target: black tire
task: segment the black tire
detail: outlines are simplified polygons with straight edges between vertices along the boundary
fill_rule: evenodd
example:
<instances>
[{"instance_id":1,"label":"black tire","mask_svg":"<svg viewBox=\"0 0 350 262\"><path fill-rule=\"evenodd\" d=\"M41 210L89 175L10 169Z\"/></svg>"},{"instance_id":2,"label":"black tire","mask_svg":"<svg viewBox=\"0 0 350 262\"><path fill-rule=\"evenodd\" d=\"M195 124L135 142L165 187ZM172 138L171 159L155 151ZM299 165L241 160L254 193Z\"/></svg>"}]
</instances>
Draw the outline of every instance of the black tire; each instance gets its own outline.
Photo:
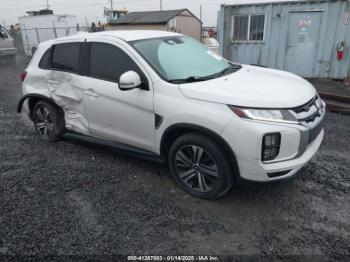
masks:
<instances>
[{"instance_id":1,"label":"black tire","mask_svg":"<svg viewBox=\"0 0 350 262\"><path fill-rule=\"evenodd\" d=\"M234 181L233 172L228 159L222 147L214 140L207 136L197 133L188 133L178 138L171 146L168 159L170 171L178 185L185 191L196 197L213 200L221 197L227 193L232 186ZM188 160L192 161L190 164Z\"/></svg>"},{"instance_id":2,"label":"black tire","mask_svg":"<svg viewBox=\"0 0 350 262\"><path fill-rule=\"evenodd\" d=\"M60 140L65 132L65 128L64 115L61 109L56 106L45 101L40 101L35 104L32 114L32 117L35 129L38 135L43 139L47 141L54 142Z\"/></svg>"}]
</instances>

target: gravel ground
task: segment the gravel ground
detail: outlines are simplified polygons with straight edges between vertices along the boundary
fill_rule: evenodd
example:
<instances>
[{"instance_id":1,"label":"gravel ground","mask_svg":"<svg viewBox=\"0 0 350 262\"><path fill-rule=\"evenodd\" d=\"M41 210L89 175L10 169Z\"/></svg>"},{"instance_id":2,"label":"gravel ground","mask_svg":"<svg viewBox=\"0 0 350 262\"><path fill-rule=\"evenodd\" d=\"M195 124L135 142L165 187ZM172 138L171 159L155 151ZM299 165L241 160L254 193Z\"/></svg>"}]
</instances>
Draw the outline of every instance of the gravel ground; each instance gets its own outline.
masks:
<instances>
[{"instance_id":1,"label":"gravel ground","mask_svg":"<svg viewBox=\"0 0 350 262\"><path fill-rule=\"evenodd\" d=\"M76 140L68 139L52 144L41 141L35 134L31 123L22 115L16 114L16 104L21 95L19 75L28 60L18 56L16 66L0 65L0 255L100 255L123 254L127 255L142 254L200 254L225 255L230 254L253 255L322 255L327 258L344 259L350 255L350 116L328 113L325 124L326 134L324 142L317 156L300 172L300 176L293 181L270 184L251 184L237 187L226 197L217 201L205 201L191 197L176 187L166 167L125 155L108 148L81 143Z\"/></svg>"}]
</instances>

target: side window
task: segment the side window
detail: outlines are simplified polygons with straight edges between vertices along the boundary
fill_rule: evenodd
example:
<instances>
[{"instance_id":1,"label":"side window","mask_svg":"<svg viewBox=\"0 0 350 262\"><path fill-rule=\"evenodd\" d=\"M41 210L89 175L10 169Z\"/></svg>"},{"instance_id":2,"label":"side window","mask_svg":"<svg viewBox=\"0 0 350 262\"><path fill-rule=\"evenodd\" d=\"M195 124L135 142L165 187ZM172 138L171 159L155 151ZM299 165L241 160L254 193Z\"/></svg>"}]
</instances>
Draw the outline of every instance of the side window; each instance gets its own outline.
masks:
<instances>
[{"instance_id":1,"label":"side window","mask_svg":"<svg viewBox=\"0 0 350 262\"><path fill-rule=\"evenodd\" d=\"M90 75L93 77L105 80L114 82L118 82L121 75L126 72L131 70L139 73L142 81L146 80L144 75L134 61L122 50L114 45L102 43L91 43L90 56Z\"/></svg>"},{"instance_id":2,"label":"side window","mask_svg":"<svg viewBox=\"0 0 350 262\"><path fill-rule=\"evenodd\" d=\"M56 69L75 73L79 73L79 59L80 43L66 43L62 44L58 44L53 47L52 60L52 65L51 63L52 68Z\"/></svg>"},{"instance_id":3,"label":"side window","mask_svg":"<svg viewBox=\"0 0 350 262\"><path fill-rule=\"evenodd\" d=\"M44 69L49 69L51 68L50 57L51 48L47 50L42 57L39 64L39 68Z\"/></svg>"}]
</instances>

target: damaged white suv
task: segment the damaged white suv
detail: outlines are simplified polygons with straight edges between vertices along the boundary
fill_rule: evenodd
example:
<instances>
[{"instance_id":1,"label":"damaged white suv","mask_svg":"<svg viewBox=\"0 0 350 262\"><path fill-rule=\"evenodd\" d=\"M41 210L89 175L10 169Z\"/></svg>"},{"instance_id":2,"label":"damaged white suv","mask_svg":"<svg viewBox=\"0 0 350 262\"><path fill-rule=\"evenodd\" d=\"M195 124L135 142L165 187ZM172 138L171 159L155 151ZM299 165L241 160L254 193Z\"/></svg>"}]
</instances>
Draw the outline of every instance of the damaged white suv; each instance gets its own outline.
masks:
<instances>
[{"instance_id":1,"label":"damaged white suv","mask_svg":"<svg viewBox=\"0 0 350 262\"><path fill-rule=\"evenodd\" d=\"M298 76L282 71L232 63L213 53L200 43L188 37L174 33L155 31L112 31L92 34L84 34L58 39L40 44L30 64L22 75L24 95L18 105L18 112L25 108L33 122L38 135L49 141L59 140L66 131L89 136L99 141L108 141L117 147L168 163L172 174L181 188L198 197L214 199L224 195L238 179L265 182L290 178L300 170L316 153L322 141L324 133L322 126L325 113L325 105L312 85Z\"/></svg>"}]
</instances>

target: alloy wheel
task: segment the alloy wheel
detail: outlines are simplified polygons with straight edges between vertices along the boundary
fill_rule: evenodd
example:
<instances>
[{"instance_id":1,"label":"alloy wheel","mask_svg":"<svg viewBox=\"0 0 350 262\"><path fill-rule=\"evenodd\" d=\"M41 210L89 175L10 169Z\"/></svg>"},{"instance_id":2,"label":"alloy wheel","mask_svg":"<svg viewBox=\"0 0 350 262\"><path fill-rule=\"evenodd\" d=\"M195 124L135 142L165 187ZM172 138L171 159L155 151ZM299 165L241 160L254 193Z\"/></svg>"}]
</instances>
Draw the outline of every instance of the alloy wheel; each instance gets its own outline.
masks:
<instances>
[{"instance_id":1,"label":"alloy wheel","mask_svg":"<svg viewBox=\"0 0 350 262\"><path fill-rule=\"evenodd\" d=\"M39 106L36 110L34 114L34 119L36 128L40 136L41 135L44 139L49 139L54 136L54 123L51 116L50 112L47 108L43 106Z\"/></svg>"},{"instance_id":2,"label":"alloy wheel","mask_svg":"<svg viewBox=\"0 0 350 262\"><path fill-rule=\"evenodd\" d=\"M188 187L198 192L205 193L212 191L217 183L219 178L219 174L218 167L215 161L209 153L201 147L193 145L189 145L183 147L176 153L175 160L176 171L178 176L183 183Z\"/></svg>"}]
</instances>

